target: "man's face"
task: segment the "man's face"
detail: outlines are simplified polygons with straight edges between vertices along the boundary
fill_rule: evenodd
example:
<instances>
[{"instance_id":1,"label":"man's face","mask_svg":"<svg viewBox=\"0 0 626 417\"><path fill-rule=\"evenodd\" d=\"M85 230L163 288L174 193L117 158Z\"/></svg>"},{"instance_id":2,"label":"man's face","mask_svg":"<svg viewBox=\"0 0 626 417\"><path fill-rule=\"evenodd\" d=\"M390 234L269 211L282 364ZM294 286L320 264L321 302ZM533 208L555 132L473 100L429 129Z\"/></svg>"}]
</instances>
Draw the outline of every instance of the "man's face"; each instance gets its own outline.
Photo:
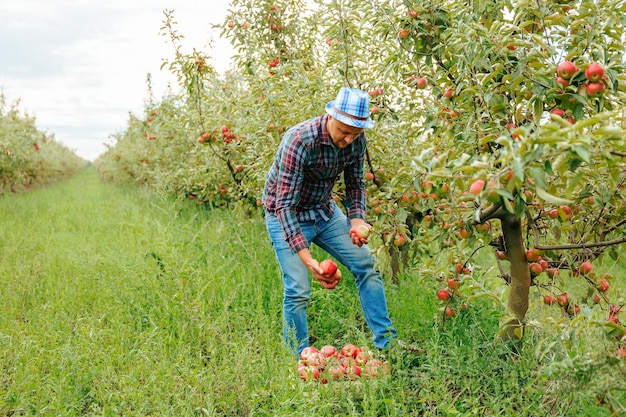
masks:
<instances>
[{"instance_id":1,"label":"man's face","mask_svg":"<svg viewBox=\"0 0 626 417\"><path fill-rule=\"evenodd\" d=\"M345 124L335 119L331 116L329 116L327 126L327 130L330 136L332 141L336 147L342 149L348 146L362 133L364 129L351 126Z\"/></svg>"}]
</instances>

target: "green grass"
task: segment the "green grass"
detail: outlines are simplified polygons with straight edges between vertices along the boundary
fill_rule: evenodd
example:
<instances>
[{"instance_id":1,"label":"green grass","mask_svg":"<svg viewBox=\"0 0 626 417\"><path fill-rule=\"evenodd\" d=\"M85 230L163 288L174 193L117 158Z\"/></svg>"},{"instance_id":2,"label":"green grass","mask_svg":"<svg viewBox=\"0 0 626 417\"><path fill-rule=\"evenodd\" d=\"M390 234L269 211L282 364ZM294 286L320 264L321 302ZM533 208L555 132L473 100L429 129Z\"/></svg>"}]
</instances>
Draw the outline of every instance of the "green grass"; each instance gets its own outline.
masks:
<instances>
[{"instance_id":1,"label":"green grass","mask_svg":"<svg viewBox=\"0 0 626 417\"><path fill-rule=\"evenodd\" d=\"M402 338L420 344L426 351L420 355L391 353L392 374L388 377L354 382L305 383L296 378L295 361L283 347L281 319L282 287L275 258L259 214L249 218L235 211L207 211L163 199L142 189L101 183L92 168L53 187L0 199L0 416L310 416L609 415L607 408L597 404L597 392L588 387L602 387L592 376L574 374L564 380L552 371L567 358L557 347L537 353L545 339L529 337L529 347L515 354L511 346L493 340L503 311L492 300L478 300L442 326L430 281L418 276L404 275L399 286L386 287L390 310ZM309 316L314 345L354 343L370 345L370 335L362 319L352 277L345 272L341 287L332 292L315 287ZM624 363L596 371L602 377L624 371ZM571 379L591 384L572 391ZM610 392L624 403L624 390Z\"/></svg>"}]
</instances>

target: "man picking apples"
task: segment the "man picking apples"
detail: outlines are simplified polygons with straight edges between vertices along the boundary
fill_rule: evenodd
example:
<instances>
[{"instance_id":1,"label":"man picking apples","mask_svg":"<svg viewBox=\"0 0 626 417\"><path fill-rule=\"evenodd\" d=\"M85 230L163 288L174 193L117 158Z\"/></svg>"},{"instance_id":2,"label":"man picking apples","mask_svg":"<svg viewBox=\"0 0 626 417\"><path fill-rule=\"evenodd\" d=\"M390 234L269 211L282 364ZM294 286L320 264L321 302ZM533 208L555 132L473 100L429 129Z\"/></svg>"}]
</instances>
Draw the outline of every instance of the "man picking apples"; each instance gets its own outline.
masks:
<instances>
[{"instance_id":1,"label":"man picking apples","mask_svg":"<svg viewBox=\"0 0 626 417\"><path fill-rule=\"evenodd\" d=\"M370 226L365 219L364 159L366 144L364 129L373 127L370 112L369 94L361 89L341 88L335 100L327 104L325 114L296 125L285 133L267 177L263 195L267 229L281 269L284 292L283 302L284 336L289 349L297 355L309 344L306 311L310 297L309 272L324 288L333 289L338 283L337 274L329 275L312 256L309 247L313 242L326 251L349 269L355 277L361 306L367 324L374 335L374 345L382 350L397 333L389 317L381 275L374 269L374 263L367 245ZM343 172L346 192L345 215L332 198L334 185Z\"/></svg>"}]
</instances>

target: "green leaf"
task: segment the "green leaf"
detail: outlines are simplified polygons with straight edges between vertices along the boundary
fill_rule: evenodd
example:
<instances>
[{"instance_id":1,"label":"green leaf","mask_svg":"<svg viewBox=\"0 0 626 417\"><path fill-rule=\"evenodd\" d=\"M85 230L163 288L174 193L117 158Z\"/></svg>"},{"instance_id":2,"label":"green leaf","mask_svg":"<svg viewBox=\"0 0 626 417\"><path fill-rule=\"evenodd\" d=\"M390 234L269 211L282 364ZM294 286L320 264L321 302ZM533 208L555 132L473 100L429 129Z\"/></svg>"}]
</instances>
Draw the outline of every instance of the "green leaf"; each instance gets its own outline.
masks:
<instances>
[{"instance_id":1,"label":"green leaf","mask_svg":"<svg viewBox=\"0 0 626 417\"><path fill-rule=\"evenodd\" d=\"M522 196L518 194L515 199L516 203L514 214L519 217L521 217L524 213L526 209L526 205L524 199Z\"/></svg>"},{"instance_id":2,"label":"green leaf","mask_svg":"<svg viewBox=\"0 0 626 417\"><path fill-rule=\"evenodd\" d=\"M524 179L524 170L523 165L520 159L519 158L515 158L512 162L511 167L513 171L515 177L520 179L522 182Z\"/></svg>"},{"instance_id":3,"label":"green leaf","mask_svg":"<svg viewBox=\"0 0 626 417\"><path fill-rule=\"evenodd\" d=\"M515 209L512 204L511 200L504 198L506 199L502 199L502 201L507 212L513 214L515 213Z\"/></svg>"},{"instance_id":4,"label":"green leaf","mask_svg":"<svg viewBox=\"0 0 626 417\"><path fill-rule=\"evenodd\" d=\"M575 158L571 160L569 164L569 168L568 168L571 172L575 172L577 168L581 165L583 161L581 159Z\"/></svg>"},{"instance_id":5,"label":"green leaf","mask_svg":"<svg viewBox=\"0 0 626 417\"><path fill-rule=\"evenodd\" d=\"M575 201L567 199L558 197L548 193L545 189L538 187L537 187L536 191L538 196L543 200L556 205L571 204Z\"/></svg>"},{"instance_id":6,"label":"green leaf","mask_svg":"<svg viewBox=\"0 0 626 417\"><path fill-rule=\"evenodd\" d=\"M588 148L580 145L572 145L571 150L577 154L584 162L589 163L591 162L590 157L590 153Z\"/></svg>"},{"instance_id":7,"label":"green leaf","mask_svg":"<svg viewBox=\"0 0 626 417\"><path fill-rule=\"evenodd\" d=\"M537 98L533 100L533 116L534 120L540 120L543 112L543 108L544 104L543 101Z\"/></svg>"},{"instance_id":8,"label":"green leaf","mask_svg":"<svg viewBox=\"0 0 626 417\"><path fill-rule=\"evenodd\" d=\"M545 172L544 169L536 167L532 167L534 168L530 168L530 175L531 177L534 181L538 189L539 188L543 188L543 189L547 188L547 187L544 176Z\"/></svg>"}]
</instances>

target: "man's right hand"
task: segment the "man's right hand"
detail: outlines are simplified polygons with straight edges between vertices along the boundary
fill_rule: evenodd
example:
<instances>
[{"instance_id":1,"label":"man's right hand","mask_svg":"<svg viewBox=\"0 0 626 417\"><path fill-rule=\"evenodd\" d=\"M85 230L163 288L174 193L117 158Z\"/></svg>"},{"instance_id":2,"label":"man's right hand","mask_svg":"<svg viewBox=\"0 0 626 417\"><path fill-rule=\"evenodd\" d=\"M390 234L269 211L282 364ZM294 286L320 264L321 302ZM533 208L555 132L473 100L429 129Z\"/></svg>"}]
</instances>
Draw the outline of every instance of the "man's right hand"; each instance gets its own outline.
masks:
<instances>
[{"instance_id":1,"label":"man's right hand","mask_svg":"<svg viewBox=\"0 0 626 417\"><path fill-rule=\"evenodd\" d=\"M323 288L328 289L335 289L341 278L341 273L338 268L337 271L332 277L325 275L324 272L320 266L318 261L313 258L310 252L306 247L298 252L298 254L301 260L314 277L320 284Z\"/></svg>"},{"instance_id":2,"label":"man's right hand","mask_svg":"<svg viewBox=\"0 0 626 417\"><path fill-rule=\"evenodd\" d=\"M323 288L328 289L332 289L336 288L336 287L339 282L341 278L341 272L338 268L332 277L325 274L317 261L314 261L316 265L317 269L310 269L313 276L320 284Z\"/></svg>"}]
</instances>

